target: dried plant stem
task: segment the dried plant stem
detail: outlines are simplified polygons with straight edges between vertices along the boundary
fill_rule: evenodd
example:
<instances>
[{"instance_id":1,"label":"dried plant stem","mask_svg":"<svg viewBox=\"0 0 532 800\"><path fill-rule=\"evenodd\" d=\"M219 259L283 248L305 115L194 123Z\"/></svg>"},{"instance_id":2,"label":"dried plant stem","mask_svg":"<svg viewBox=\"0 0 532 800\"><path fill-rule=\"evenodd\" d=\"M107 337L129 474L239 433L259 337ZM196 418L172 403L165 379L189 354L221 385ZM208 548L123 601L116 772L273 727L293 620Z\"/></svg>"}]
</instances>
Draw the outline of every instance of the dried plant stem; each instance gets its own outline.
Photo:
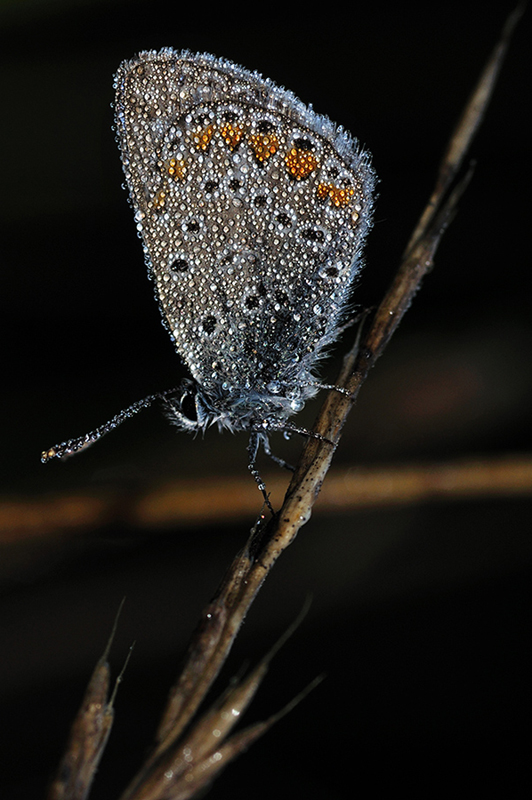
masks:
<instances>
[{"instance_id":1,"label":"dried plant stem","mask_svg":"<svg viewBox=\"0 0 532 800\"><path fill-rule=\"evenodd\" d=\"M95 530L102 526L118 523L132 527L147 528L182 525L205 525L212 521L232 522L247 518L257 509L256 488L246 475L240 477L222 477L188 481L180 479L149 488L144 494L140 492L127 503L120 503L120 488L109 492L104 489L85 493L71 493L29 501L5 500L0 503L0 543L5 544L29 539L78 534L84 530ZM496 494L500 496L530 495L532 491L532 453L517 453L501 455L473 456L445 462L404 463L400 465L331 469L320 498L319 513L385 505L427 502L441 497L478 499ZM273 496L279 495L286 485L284 474L279 471L263 476Z\"/></svg>"},{"instance_id":2,"label":"dried plant stem","mask_svg":"<svg viewBox=\"0 0 532 800\"><path fill-rule=\"evenodd\" d=\"M118 619L125 601L121 602L110 636L103 654L97 663L90 680L81 706L73 723L67 747L56 776L49 787L48 800L84 800L88 797L94 776L103 753L110 733L114 718L113 704L117 689L127 664L128 658L116 682L114 691L109 698L110 678L110 667L107 659L115 635Z\"/></svg>"},{"instance_id":3,"label":"dried plant stem","mask_svg":"<svg viewBox=\"0 0 532 800\"><path fill-rule=\"evenodd\" d=\"M437 212L443 196L457 175L467 151L483 119L492 94L514 30L524 12L526 4L522 1L508 17L502 31L501 37L484 68L483 72L468 101L451 137L446 151L442 159L434 191L412 235L405 252L408 253L423 234L433 216Z\"/></svg>"}]
</instances>

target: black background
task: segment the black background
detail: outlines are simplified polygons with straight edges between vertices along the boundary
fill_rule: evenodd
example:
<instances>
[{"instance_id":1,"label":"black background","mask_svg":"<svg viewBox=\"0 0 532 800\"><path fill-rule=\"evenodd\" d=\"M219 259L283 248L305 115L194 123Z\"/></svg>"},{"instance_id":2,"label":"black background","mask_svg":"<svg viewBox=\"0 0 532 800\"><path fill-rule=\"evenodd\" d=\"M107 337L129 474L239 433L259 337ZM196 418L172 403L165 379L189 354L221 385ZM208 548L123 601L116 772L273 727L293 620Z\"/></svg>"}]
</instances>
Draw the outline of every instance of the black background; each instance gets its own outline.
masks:
<instances>
[{"instance_id":1,"label":"black background","mask_svg":"<svg viewBox=\"0 0 532 800\"><path fill-rule=\"evenodd\" d=\"M143 49L170 46L214 53L263 73L353 132L373 151L380 194L357 301L367 307L379 301L430 190L445 142L513 4L509 2L454 2L421 7L418 3L229 5L85 1L4 4L0 12L2 200L1 296L3 332L2 495L20 499L84 489L121 486L131 492L167 478L246 473L246 437L208 433L204 440L176 433L156 410L147 411L77 459L41 466L41 449L91 429L134 400L177 384L184 371L161 324L127 201L112 126L112 76L120 61ZM314 604L300 629L280 653L246 719L262 719L286 703L319 672L329 676L312 695L225 773L212 789L212 797L376 797L400 791L425 798L451 786L454 795L499 787L506 797L527 797L530 785L526 738L529 726L531 503L522 497L331 515L316 513L278 565L249 615L224 674L226 680L248 658L256 661L294 618L309 592ZM436 265L384 357L373 371L348 424L334 465L373 465L530 451L532 376L530 365L530 12L516 33L491 106L471 153L477 164L475 176L437 255ZM42 797L93 665L102 652L118 603L128 596L111 659L117 672L133 639L138 642L116 704L117 721L93 791L98 800L117 797L144 753L191 629L253 521L229 528L139 531L112 528L65 539L4 544L1 560L0 663L3 730L1 796L12 799ZM323 372L332 381L341 355L349 345L349 332ZM302 444L294 440L275 449L294 459ZM311 426L316 405L297 419Z\"/></svg>"}]
</instances>

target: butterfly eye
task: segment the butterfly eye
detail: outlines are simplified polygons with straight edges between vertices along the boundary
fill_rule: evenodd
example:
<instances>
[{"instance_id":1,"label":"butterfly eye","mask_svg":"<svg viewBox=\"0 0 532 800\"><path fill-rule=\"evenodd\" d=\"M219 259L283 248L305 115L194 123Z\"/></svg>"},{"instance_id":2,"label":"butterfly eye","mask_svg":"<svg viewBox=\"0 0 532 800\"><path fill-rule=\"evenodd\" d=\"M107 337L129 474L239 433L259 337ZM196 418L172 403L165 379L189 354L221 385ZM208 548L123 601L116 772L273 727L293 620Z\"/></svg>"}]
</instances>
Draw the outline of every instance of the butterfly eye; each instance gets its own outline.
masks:
<instances>
[{"instance_id":1,"label":"butterfly eye","mask_svg":"<svg viewBox=\"0 0 532 800\"><path fill-rule=\"evenodd\" d=\"M195 401L196 395L194 391L186 391L181 397L179 403L179 408L184 417L185 417L192 422L197 422L197 410Z\"/></svg>"}]
</instances>

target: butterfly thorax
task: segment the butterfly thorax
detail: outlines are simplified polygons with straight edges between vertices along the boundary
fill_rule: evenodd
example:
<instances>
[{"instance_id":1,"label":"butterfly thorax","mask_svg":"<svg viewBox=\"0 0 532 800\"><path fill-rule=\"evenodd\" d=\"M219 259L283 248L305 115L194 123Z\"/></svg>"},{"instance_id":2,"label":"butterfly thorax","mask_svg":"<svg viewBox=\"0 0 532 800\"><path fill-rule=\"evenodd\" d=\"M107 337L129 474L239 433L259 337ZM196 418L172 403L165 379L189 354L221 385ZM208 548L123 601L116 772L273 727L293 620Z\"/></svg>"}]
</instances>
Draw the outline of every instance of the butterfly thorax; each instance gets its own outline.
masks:
<instances>
[{"instance_id":1,"label":"butterfly thorax","mask_svg":"<svg viewBox=\"0 0 532 800\"><path fill-rule=\"evenodd\" d=\"M258 383L254 386L230 386L217 384L209 391L195 380L185 379L175 393L166 398L169 419L180 429L192 432L204 431L209 427L216 424L220 430L239 431L282 429L289 417L301 411L307 401L317 393L318 387L315 381L291 386L283 385L281 381L273 380L267 385Z\"/></svg>"}]
</instances>

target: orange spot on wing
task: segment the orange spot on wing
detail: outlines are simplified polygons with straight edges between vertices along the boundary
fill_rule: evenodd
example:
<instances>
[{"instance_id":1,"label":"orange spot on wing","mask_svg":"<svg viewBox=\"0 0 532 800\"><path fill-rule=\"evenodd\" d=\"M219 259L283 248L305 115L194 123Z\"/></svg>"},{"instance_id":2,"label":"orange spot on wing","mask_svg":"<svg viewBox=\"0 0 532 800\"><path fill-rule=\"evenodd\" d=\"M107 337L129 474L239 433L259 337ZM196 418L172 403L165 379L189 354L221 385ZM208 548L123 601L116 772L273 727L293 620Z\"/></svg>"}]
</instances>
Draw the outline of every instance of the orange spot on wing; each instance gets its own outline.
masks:
<instances>
[{"instance_id":1,"label":"orange spot on wing","mask_svg":"<svg viewBox=\"0 0 532 800\"><path fill-rule=\"evenodd\" d=\"M285 161L288 171L293 178L300 180L308 177L311 173L315 171L318 165L316 156L309 150L293 146L288 152L285 157Z\"/></svg>"},{"instance_id":2,"label":"orange spot on wing","mask_svg":"<svg viewBox=\"0 0 532 800\"><path fill-rule=\"evenodd\" d=\"M194 142L197 148L201 150L206 150L209 145L216 128L215 124L210 124L205 128L194 136Z\"/></svg>"},{"instance_id":3,"label":"orange spot on wing","mask_svg":"<svg viewBox=\"0 0 532 800\"><path fill-rule=\"evenodd\" d=\"M234 150L239 143L244 133L245 128L243 124L228 122L224 122L220 128L220 133L222 137L231 150Z\"/></svg>"},{"instance_id":4,"label":"orange spot on wing","mask_svg":"<svg viewBox=\"0 0 532 800\"><path fill-rule=\"evenodd\" d=\"M354 195L354 188L350 186L341 187L331 184L320 183L317 188L317 194L318 198L323 199L329 198L331 204L337 207L346 206L351 200Z\"/></svg>"},{"instance_id":5,"label":"orange spot on wing","mask_svg":"<svg viewBox=\"0 0 532 800\"><path fill-rule=\"evenodd\" d=\"M279 141L275 133L259 133L255 134L251 134L249 138L249 143L257 158L261 163L267 159L277 151L279 147Z\"/></svg>"}]
</instances>

